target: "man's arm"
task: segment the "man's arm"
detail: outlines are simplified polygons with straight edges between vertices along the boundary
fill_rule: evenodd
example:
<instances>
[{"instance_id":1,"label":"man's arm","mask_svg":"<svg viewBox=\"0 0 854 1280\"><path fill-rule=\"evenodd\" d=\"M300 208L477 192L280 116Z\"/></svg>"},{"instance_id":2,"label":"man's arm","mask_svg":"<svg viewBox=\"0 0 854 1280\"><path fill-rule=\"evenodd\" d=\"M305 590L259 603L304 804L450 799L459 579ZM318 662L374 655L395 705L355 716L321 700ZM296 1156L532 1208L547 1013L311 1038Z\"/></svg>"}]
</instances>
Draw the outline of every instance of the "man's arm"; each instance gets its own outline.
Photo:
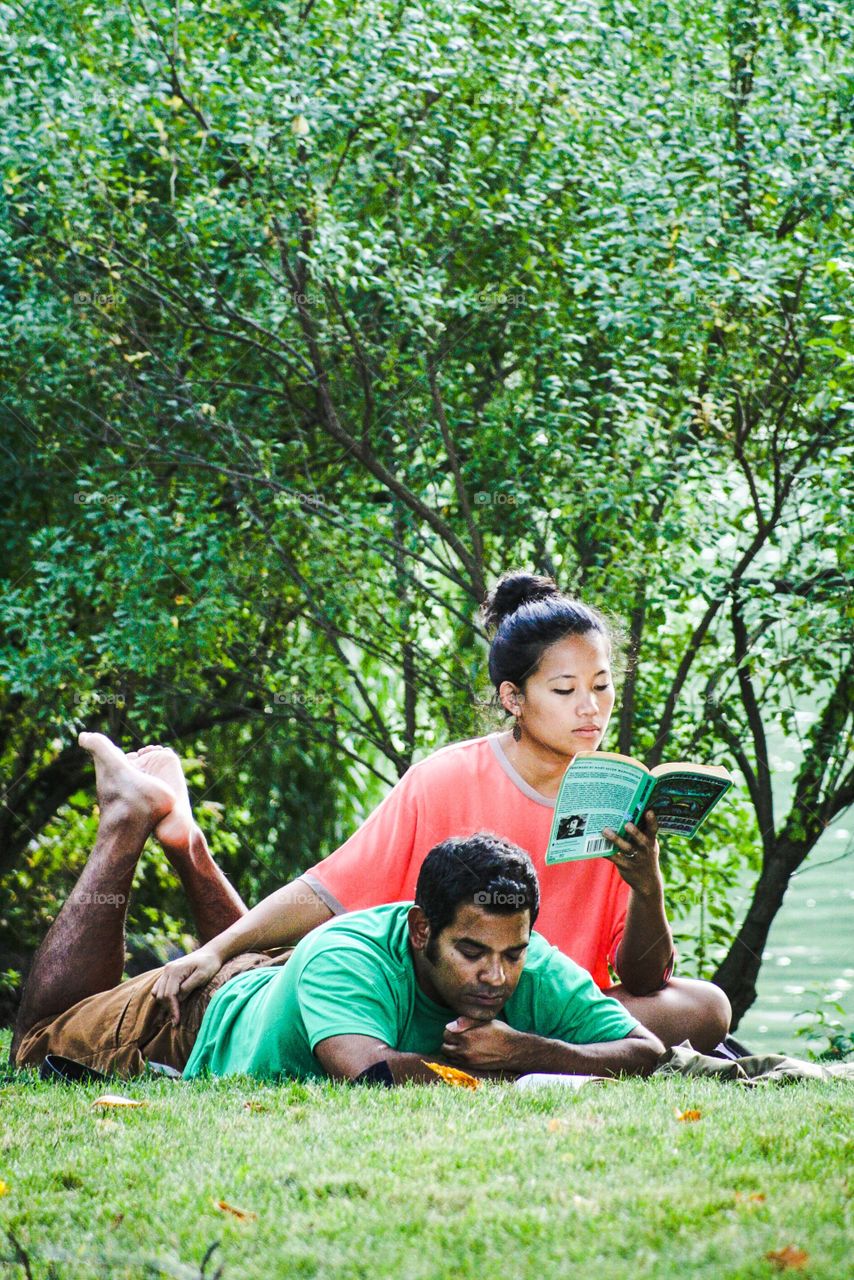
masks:
<instances>
[{"instance_id":1,"label":"man's arm","mask_svg":"<svg viewBox=\"0 0 854 1280\"><path fill-rule=\"evenodd\" d=\"M344 1081L353 1081L371 1067L384 1061L388 1066L395 1085L409 1082L425 1084L436 1084L441 1082L440 1077L423 1063L425 1056L432 1061L444 1061L432 1054L422 1055L397 1051L379 1039L360 1035L338 1035L316 1043L314 1053L323 1068L332 1079ZM447 1060L446 1065L455 1065Z\"/></svg>"},{"instance_id":2,"label":"man's arm","mask_svg":"<svg viewBox=\"0 0 854 1280\"><path fill-rule=\"evenodd\" d=\"M314 1053L323 1068L332 1079L352 1081L371 1067L381 1062L387 1063L395 1085L406 1082L436 1084L440 1078L424 1064L424 1057L481 1076L519 1076L533 1071L559 1074L648 1075L657 1067L665 1052L663 1044L644 1027L638 1026L624 1039L587 1045L575 1045L517 1031L500 1022L478 1023L460 1017L446 1028L441 1055L402 1053L376 1038L358 1035L333 1036L316 1044Z\"/></svg>"},{"instance_id":3,"label":"man's arm","mask_svg":"<svg viewBox=\"0 0 854 1280\"><path fill-rule=\"evenodd\" d=\"M212 979L227 960L245 951L261 951L293 945L314 928L330 919L333 913L303 879L299 878L271 894L227 929L196 950L165 965L151 995L169 1006L174 1025L178 1025L180 1018L180 1001Z\"/></svg>"},{"instance_id":4,"label":"man's arm","mask_svg":"<svg viewBox=\"0 0 854 1280\"><path fill-rule=\"evenodd\" d=\"M574 1044L518 1031L497 1020L479 1024L468 1018L459 1018L446 1028L441 1052L451 1065L467 1070L486 1072L503 1072L517 1076L531 1072L563 1074L632 1075L646 1076L656 1069L665 1053L664 1045L646 1028L639 1025L622 1039L588 1044Z\"/></svg>"}]
</instances>

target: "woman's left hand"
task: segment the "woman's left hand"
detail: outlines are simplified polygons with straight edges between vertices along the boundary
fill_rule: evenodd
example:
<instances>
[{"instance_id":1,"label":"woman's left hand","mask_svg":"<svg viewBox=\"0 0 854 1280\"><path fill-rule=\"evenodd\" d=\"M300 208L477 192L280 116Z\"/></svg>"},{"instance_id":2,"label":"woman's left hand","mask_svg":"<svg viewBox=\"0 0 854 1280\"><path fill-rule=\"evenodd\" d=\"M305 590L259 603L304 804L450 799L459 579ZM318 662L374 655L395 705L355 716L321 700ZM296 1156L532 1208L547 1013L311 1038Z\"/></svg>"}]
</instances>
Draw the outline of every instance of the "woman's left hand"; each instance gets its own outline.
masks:
<instances>
[{"instance_id":1,"label":"woman's left hand","mask_svg":"<svg viewBox=\"0 0 854 1280\"><path fill-rule=\"evenodd\" d=\"M660 849L657 839L658 824L654 812L650 809L644 814L641 827L627 822L624 835L619 837L612 828L603 828L602 834L614 844L614 851L608 857L617 867L622 877L632 888L640 891L657 889L661 883L659 860Z\"/></svg>"}]
</instances>

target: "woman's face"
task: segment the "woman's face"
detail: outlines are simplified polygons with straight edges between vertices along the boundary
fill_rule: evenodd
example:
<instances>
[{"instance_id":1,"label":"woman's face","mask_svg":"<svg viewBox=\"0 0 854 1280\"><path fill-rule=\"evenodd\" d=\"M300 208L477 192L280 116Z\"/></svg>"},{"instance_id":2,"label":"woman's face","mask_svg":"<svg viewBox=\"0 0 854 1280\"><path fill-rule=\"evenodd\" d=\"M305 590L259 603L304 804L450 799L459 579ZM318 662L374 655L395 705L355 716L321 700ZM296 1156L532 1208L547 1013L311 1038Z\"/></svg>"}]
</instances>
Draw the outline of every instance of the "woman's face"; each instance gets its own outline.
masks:
<instances>
[{"instance_id":1,"label":"woman's face","mask_svg":"<svg viewBox=\"0 0 854 1280\"><path fill-rule=\"evenodd\" d=\"M518 695L523 734L532 742L570 758L580 751L595 750L602 741L614 704L615 697L610 667L608 642L601 633L592 630L580 636L573 636L557 642L546 650L537 670L526 682L523 694ZM513 711L512 684L505 682L501 685L502 701L508 710Z\"/></svg>"}]
</instances>

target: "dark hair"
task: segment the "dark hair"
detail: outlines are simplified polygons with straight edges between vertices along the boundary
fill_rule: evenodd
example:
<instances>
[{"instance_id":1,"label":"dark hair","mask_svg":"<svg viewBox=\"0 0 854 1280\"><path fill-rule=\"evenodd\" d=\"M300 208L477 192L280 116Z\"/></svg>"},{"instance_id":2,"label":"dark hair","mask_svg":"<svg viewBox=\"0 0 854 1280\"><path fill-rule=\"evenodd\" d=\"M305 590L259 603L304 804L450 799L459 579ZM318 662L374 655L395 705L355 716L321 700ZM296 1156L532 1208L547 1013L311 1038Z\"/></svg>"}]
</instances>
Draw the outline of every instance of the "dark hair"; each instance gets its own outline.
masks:
<instances>
[{"instance_id":1,"label":"dark hair","mask_svg":"<svg viewBox=\"0 0 854 1280\"><path fill-rule=\"evenodd\" d=\"M494 631L489 653L489 675L497 691L503 681L509 681L522 689L527 678L536 671L547 648L566 637L596 631L610 643L611 633L605 618L596 610L562 593L552 578L519 571L506 573L487 596L481 610L487 629Z\"/></svg>"},{"instance_id":2,"label":"dark hair","mask_svg":"<svg viewBox=\"0 0 854 1280\"><path fill-rule=\"evenodd\" d=\"M452 837L431 848L422 865L415 890L415 903L423 910L430 926L432 942L452 921L459 905L469 903L496 914L511 914L528 908L532 926L539 912L539 887L536 872L529 855L514 843L487 832L478 832L468 837Z\"/></svg>"}]
</instances>

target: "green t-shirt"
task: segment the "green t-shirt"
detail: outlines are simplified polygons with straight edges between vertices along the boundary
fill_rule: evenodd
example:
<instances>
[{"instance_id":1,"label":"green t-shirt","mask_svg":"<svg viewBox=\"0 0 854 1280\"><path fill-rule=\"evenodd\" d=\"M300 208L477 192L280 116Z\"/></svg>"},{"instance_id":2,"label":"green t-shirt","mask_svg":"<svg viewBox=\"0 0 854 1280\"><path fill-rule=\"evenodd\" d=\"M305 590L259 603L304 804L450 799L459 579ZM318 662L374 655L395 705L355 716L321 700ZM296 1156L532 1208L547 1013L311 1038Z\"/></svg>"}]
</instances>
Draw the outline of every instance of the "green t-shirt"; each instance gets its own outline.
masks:
<instances>
[{"instance_id":1,"label":"green t-shirt","mask_svg":"<svg viewBox=\"0 0 854 1280\"><path fill-rule=\"evenodd\" d=\"M440 1051L444 1028L457 1015L426 996L417 983L408 941L407 916L411 903L397 903L345 914L315 929L301 941L285 966L252 970L233 977L216 994L207 1009L184 1076L246 1074L261 1078L320 1078L326 1075L313 1052L317 1043L332 1036L354 1034L375 1037L398 1051L434 1055ZM517 988L498 1016L517 1030L579 1045L623 1038L638 1025L619 1002L603 994L584 970L534 931Z\"/></svg>"}]
</instances>

